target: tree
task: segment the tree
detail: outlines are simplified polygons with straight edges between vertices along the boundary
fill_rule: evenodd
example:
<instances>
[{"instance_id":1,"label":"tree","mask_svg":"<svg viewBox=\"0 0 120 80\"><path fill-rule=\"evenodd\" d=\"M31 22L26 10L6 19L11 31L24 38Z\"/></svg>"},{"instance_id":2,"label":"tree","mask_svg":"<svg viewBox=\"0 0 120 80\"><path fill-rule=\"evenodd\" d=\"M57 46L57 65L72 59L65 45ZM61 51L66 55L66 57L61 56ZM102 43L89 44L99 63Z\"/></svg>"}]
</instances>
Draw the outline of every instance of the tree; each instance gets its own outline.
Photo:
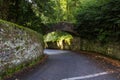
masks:
<instances>
[{"instance_id":1,"label":"tree","mask_svg":"<svg viewBox=\"0 0 120 80\"><path fill-rule=\"evenodd\" d=\"M36 14L40 12L38 12L36 11L36 7L38 7L33 5L37 4L32 2L33 1L29 2L29 0L6 0L8 1L4 0L1 0L2 5L1 3L0 6L1 6L0 10L1 8L0 13L1 17L0 18L3 19L16 23L20 25L22 25L26 27L30 28L38 32L41 32L42 33L43 24L41 23L41 19L39 15Z\"/></svg>"},{"instance_id":2,"label":"tree","mask_svg":"<svg viewBox=\"0 0 120 80\"><path fill-rule=\"evenodd\" d=\"M101 0L87 0L85 1L81 0L81 4L77 18L78 28L77 27L78 33L79 33L81 37L86 38L91 40L92 39L96 39L102 41L117 41L119 40L120 32L120 24L119 20L120 22L119 16L120 8L119 10L120 5L117 4L120 4L120 1L118 0L112 1L114 0L105 0L107 1Z\"/></svg>"}]
</instances>

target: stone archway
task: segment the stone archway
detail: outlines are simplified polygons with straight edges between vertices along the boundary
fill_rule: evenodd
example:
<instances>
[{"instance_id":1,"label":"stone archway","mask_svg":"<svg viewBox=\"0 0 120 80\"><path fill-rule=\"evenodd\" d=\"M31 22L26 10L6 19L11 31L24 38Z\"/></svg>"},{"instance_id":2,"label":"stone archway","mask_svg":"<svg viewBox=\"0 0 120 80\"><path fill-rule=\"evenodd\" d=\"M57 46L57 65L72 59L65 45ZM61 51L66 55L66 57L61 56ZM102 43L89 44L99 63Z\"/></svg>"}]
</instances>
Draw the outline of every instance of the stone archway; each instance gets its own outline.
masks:
<instances>
[{"instance_id":1,"label":"stone archway","mask_svg":"<svg viewBox=\"0 0 120 80\"><path fill-rule=\"evenodd\" d=\"M67 22L63 21L65 22L61 22L54 24L56 25L53 25L49 32L56 31L63 31L67 32L71 34L78 35L76 31L75 30L74 24L72 23Z\"/></svg>"}]
</instances>

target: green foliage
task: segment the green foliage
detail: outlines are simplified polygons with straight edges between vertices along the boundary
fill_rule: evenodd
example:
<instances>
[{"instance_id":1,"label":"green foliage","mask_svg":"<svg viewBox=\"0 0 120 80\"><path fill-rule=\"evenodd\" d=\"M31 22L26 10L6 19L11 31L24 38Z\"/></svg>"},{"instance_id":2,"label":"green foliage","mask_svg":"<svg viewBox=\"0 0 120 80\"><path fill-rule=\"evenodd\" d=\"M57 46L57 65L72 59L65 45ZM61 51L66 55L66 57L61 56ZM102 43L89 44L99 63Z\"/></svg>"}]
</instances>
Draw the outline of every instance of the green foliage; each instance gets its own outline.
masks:
<instances>
[{"instance_id":1,"label":"green foliage","mask_svg":"<svg viewBox=\"0 0 120 80\"><path fill-rule=\"evenodd\" d=\"M44 25L41 23L41 19L39 15L37 15L38 13L36 9L36 8L35 4L29 2L25 0L7 0L9 1L4 0L0 6L1 7L0 10L0 18L5 20L13 22L23 26L27 27L36 31L40 33L43 33L44 30L43 29Z\"/></svg>"},{"instance_id":2,"label":"green foliage","mask_svg":"<svg viewBox=\"0 0 120 80\"><path fill-rule=\"evenodd\" d=\"M119 16L120 18L119 11L120 13L120 8L118 7L120 7L119 3L120 5L120 0L114 0L116 1L110 0L84 0L86 1L82 0L81 0L81 4L77 18L77 21L78 25L77 30L80 35L80 37L85 38L90 40L93 39L95 40L96 39L104 42L105 40L105 42L109 40L110 41L118 41L120 38L119 39L120 33L120 20Z\"/></svg>"},{"instance_id":3,"label":"green foliage","mask_svg":"<svg viewBox=\"0 0 120 80\"><path fill-rule=\"evenodd\" d=\"M44 26L41 22L41 20L38 13L37 12L36 7L34 6L35 5L26 1L22 0L19 5L19 9L20 7L18 15L20 16L17 18L17 23L19 24L27 27L40 33L43 33L43 28Z\"/></svg>"},{"instance_id":4,"label":"green foliage","mask_svg":"<svg viewBox=\"0 0 120 80\"><path fill-rule=\"evenodd\" d=\"M57 23L63 21L75 22L76 20L75 21L75 16L78 6L79 8L80 0L73 0L75 1L71 0L47 0L43 1L37 0L33 0L37 5L38 11L40 15L40 17L42 21L42 23L46 24L47 23Z\"/></svg>"},{"instance_id":5,"label":"green foliage","mask_svg":"<svg viewBox=\"0 0 120 80\"><path fill-rule=\"evenodd\" d=\"M113 41L113 37L114 39L114 41L118 41L120 38L119 39L120 33L120 13L119 15L120 9L120 1L118 0L77 0L31 0L31 2L30 2L27 0L0 0L0 18L3 19L14 22L20 25L25 26L34 30L41 33L45 33L46 26L44 25L58 23L62 21L68 21L74 23L75 23L77 19L77 26L78 24L77 30L80 35L80 37L90 39L88 40L95 39L102 41L106 41L109 40Z\"/></svg>"},{"instance_id":6,"label":"green foliage","mask_svg":"<svg viewBox=\"0 0 120 80\"><path fill-rule=\"evenodd\" d=\"M80 2L80 0L73 0L75 1L71 0L30 0L32 1L26 0L0 0L1 4L0 5L0 18L5 20L13 22L23 26L27 27L36 31L40 33L45 33L44 27L47 27L44 25L49 24L57 23L63 21L67 21L72 22L72 23L76 21L75 18L75 16L77 12L76 12L79 6Z\"/></svg>"},{"instance_id":7,"label":"green foliage","mask_svg":"<svg viewBox=\"0 0 120 80\"><path fill-rule=\"evenodd\" d=\"M63 40L72 39L72 35L69 34L65 32L59 32L55 31L57 32L52 32L47 34L47 35L44 36L44 41L47 42L55 42L61 40Z\"/></svg>"},{"instance_id":8,"label":"green foliage","mask_svg":"<svg viewBox=\"0 0 120 80\"><path fill-rule=\"evenodd\" d=\"M0 0L0 19L7 19L8 14L9 2L11 1L7 0Z\"/></svg>"},{"instance_id":9,"label":"green foliage","mask_svg":"<svg viewBox=\"0 0 120 80\"><path fill-rule=\"evenodd\" d=\"M44 36L44 41L45 43L50 42L56 42L58 47L61 47L59 48L63 49L64 42L65 43L69 45L71 44L71 40L73 39L72 35L68 34L70 33L63 32L59 32L55 31L57 32L52 32L47 34L47 35Z\"/></svg>"}]
</instances>

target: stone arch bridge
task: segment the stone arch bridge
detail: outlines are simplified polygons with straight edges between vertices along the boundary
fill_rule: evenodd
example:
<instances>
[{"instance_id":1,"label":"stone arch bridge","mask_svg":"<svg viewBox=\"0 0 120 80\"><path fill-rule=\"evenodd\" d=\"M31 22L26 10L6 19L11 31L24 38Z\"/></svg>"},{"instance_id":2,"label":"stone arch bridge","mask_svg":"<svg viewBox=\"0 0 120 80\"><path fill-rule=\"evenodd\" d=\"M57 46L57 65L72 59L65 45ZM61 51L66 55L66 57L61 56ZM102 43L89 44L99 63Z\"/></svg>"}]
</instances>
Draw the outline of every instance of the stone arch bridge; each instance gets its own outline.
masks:
<instances>
[{"instance_id":1,"label":"stone arch bridge","mask_svg":"<svg viewBox=\"0 0 120 80\"><path fill-rule=\"evenodd\" d=\"M67 32L74 35L78 35L76 31L75 32L75 27L73 23L65 22L60 22L52 26L52 28L50 28L50 31L49 29L47 33L54 31L62 31Z\"/></svg>"}]
</instances>

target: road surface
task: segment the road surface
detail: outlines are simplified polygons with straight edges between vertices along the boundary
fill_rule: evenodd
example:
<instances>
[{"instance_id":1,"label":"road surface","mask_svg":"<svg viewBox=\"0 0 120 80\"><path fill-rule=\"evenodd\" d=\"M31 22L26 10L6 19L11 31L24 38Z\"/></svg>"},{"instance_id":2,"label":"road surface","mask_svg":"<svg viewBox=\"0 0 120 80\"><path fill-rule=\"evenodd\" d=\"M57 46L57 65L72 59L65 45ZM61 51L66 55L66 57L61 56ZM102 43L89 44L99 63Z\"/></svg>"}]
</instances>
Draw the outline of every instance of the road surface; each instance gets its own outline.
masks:
<instances>
[{"instance_id":1,"label":"road surface","mask_svg":"<svg viewBox=\"0 0 120 80\"><path fill-rule=\"evenodd\" d=\"M96 59L95 56L89 56L85 54L77 54L77 52L68 51L58 50L53 50L47 49L46 48L45 53L49 55L49 57L46 63L39 66L35 69L27 73L22 76L17 77L17 79L15 80L120 80L120 67L112 65L112 63L107 63L109 62L102 61L102 59Z\"/></svg>"}]
</instances>

